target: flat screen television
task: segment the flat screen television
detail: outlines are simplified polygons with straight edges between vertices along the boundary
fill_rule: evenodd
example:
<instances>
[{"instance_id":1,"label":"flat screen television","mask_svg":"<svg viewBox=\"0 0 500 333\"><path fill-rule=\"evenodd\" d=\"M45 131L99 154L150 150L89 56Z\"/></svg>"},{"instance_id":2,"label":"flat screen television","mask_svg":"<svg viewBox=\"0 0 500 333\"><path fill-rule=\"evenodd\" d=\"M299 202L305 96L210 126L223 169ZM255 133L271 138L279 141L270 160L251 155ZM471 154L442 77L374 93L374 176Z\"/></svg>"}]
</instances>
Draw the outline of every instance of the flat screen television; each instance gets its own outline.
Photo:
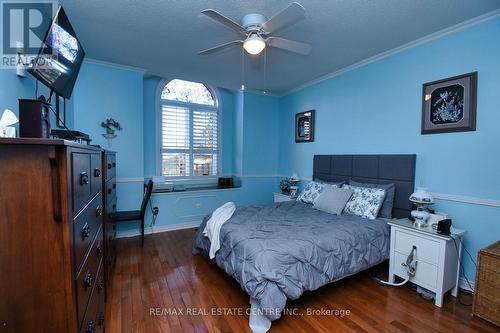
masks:
<instances>
[{"instance_id":1,"label":"flat screen television","mask_svg":"<svg viewBox=\"0 0 500 333\"><path fill-rule=\"evenodd\" d=\"M38 55L34 59L28 69L29 74L30 73L57 94L67 99L71 96L85 53L75 33L63 8L59 6L57 13L52 21Z\"/></svg>"}]
</instances>

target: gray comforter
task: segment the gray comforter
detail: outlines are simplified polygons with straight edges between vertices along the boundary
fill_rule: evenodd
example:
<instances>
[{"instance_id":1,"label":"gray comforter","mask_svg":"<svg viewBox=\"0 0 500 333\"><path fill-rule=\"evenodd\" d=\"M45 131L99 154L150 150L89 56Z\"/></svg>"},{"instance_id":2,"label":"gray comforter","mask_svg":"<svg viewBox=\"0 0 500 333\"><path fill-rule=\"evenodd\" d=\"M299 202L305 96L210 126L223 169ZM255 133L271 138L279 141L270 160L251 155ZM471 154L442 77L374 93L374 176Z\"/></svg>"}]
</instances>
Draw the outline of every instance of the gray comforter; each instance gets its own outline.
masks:
<instances>
[{"instance_id":1,"label":"gray comforter","mask_svg":"<svg viewBox=\"0 0 500 333\"><path fill-rule=\"evenodd\" d=\"M262 206L250 206L237 208L231 219L222 226L220 235L221 247L215 258L216 264L239 282L243 290L260 303L261 308L269 319L274 320L279 318L288 298L297 299L305 290L314 290L324 285L378 264L388 258L390 231L385 220L368 220L360 217L344 215L338 216L326 213L313 209L311 205L293 201ZM209 217L206 217L198 230L193 246L193 254L208 254L210 242L202 233Z\"/></svg>"}]
</instances>

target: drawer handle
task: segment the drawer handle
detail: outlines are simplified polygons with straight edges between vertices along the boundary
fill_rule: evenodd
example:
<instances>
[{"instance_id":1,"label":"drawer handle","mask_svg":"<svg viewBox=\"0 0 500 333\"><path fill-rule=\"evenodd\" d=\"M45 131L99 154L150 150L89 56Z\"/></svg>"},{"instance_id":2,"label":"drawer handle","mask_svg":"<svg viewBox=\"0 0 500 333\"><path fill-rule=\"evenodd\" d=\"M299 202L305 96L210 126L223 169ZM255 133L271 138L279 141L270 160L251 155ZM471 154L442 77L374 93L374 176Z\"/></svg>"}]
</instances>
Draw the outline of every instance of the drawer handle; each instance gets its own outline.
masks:
<instances>
[{"instance_id":1,"label":"drawer handle","mask_svg":"<svg viewBox=\"0 0 500 333\"><path fill-rule=\"evenodd\" d=\"M99 293L104 289L104 281L103 283L102 278L97 284L96 286L98 294Z\"/></svg>"},{"instance_id":2,"label":"drawer handle","mask_svg":"<svg viewBox=\"0 0 500 333\"><path fill-rule=\"evenodd\" d=\"M116 208L116 204L113 204L112 207L113 210L117 209Z\"/></svg>"},{"instance_id":3,"label":"drawer handle","mask_svg":"<svg viewBox=\"0 0 500 333\"><path fill-rule=\"evenodd\" d=\"M104 314L101 313L99 316L98 320L98 324L101 329L104 325L105 319Z\"/></svg>"},{"instance_id":4,"label":"drawer handle","mask_svg":"<svg viewBox=\"0 0 500 333\"><path fill-rule=\"evenodd\" d=\"M96 210L96 216L98 217L102 216L102 209L101 207L97 207Z\"/></svg>"},{"instance_id":5,"label":"drawer handle","mask_svg":"<svg viewBox=\"0 0 500 333\"><path fill-rule=\"evenodd\" d=\"M116 184L113 184L112 187L114 190L116 188Z\"/></svg>"},{"instance_id":6,"label":"drawer handle","mask_svg":"<svg viewBox=\"0 0 500 333\"><path fill-rule=\"evenodd\" d=\"M112 193L112 189L110 187L107 191L108 194L111 194Z\"/></svg>"},{"instance_id":7,"label":"drawer handle","mask_svg":"<svg viewBox=\"0 0 500 333\"><path fill-rule=\"evenodd\" d=\"M108 163L107 166L108 169L111 169L112 165L111 163Z\"/></svg>"},{"instance_id":8,"label":"drawer handle","mask_svg":"<svg viewBox=\"0 0 500 333\"><path fill-rule=\"evenodd\" d=\"M95 168L94 173L94 177L100 177L101 175L101 170L99 168Z\"/></svg>"},{"instance_id":9,"label":"drawer handle","mask_svg":"<svg viewBox=\"0 0 500 333\"><path fill-rule=\"evenodd\" d=\"M94 333L95 331L95 324L93 320L90 320L87 325L86 331L84 332L89 333Z\"/></svg>"},{"instance_id":10,"label":"drawer handle","mask_svg":"<svg viewBox=\"0 0 500 333\"><path fill-rule=\"evenodd\" d=\"M87 288L91 287L93 283L93 277L91 273L89 272L88 271L85 275L83 282L84 289L87 290Z\"/></svg>"},{"instance_id":11,"label":"drawer handle","mask_svg":"<svg viewBox=\"0 0 500 333\"><path fill-rule=\"evenodd\" d=\"M81 230L81 234L82 240L86 240L85 239L90 236L90 226L87 224L85 224L83 228Z\"/></svg>"},{"instance_id":12,"label":"drawer handle","mask_svg":"<svg viewBox=\"0 0 500 333\"><path fill-rule=\"evenodd\" d=\"M115 168L116 166L116 162L113 162L112 166Z\"/></svg>"},{"instance_id":13,"label":"drawer handle","mask_svg":"<svg viewBox=\"0 0 500 333\"><path fill-rule=\"evenodd\" d=\"M80 175L80 185L84 185L89 184L89 177L87 172L81 172Z\"/></svg>"}]
</instances>

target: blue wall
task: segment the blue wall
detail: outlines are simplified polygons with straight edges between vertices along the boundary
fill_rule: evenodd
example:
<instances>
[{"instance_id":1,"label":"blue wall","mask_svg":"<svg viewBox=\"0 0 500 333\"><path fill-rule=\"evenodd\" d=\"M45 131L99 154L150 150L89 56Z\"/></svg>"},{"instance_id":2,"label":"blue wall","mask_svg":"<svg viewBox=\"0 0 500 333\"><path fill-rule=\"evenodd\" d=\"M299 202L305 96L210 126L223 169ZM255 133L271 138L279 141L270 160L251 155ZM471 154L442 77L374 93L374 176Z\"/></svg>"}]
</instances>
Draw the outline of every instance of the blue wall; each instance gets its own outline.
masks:
<instances>
[{"instance_id":1,"label":"blue wall","mask_svg":"<svg viewBox=\"0 0 500 333\"><path fill-rule=\"evenodd\" d=\"M496 19L408 50L306 88L283 98L281 105L279 167L280 173L289 174L296 170L301 177L311 178L312 174L312 159L314 154L403 153L417 153L416 185L429 187L432 192L495 199L500 199L500 129L500 100L498 96L500 84L500 19ZM478 70L477 131L445 134L421 135L422 84L427 82ZM434 208L449 213L456 227L467 230L465 245L474 255L480 248L497 240L500 233L499 208L438 200ZM316 139L314 143L295 144L293 135L295 113L316 108ZM474 267L469 260L464 260L468 277L474 279Z\"/></svg>"},{"instance_id":2,"label":"blue wall","mask_svg":"<svg viewBox=\"0 0 500 333\"><path fill-rule=\"evenodd\" d=\"M17 116L19 115L18 108L19 104L18 99L34 99L43 94L47 99L49 96L49 89L40 83L38 89L38 96L35 95L35 89L36 81L29 73L24 79L16 75L16 71L12 69L0 69L0 117L4 110L5 109L11 109ZM71 99L66 102L66 126L71 129L73 125L73 99ZM56 116L51 112L50 116L52 128L56 128ZM53 108L55 112L55 96L53 99ZM19 128L16 124L16 130L18 136L19 134Z\"/></svg>"},{"instance_id":3,"label":"blue wall","mask_svg":"<svg viewBox=\"0 0 500 333\"><path fill-rule=\"evenodd\" d=\"M135 182L119 182L117 186L118 210L137 209L142 197L142 182L136 180L144 177L143 120L143 76L142 72L117 68L113 66L91 62L84 62L73 94L74 122L74 128L91 135L92 144L98 144L103 147L117 152L117 180L135 179ZM112 146L108 148L108 142L102 135L105 131L100 124L108 118L113 118L121 124L123 131L117 132L117 136L112 142Z\"/></svg>"}]
</instances>

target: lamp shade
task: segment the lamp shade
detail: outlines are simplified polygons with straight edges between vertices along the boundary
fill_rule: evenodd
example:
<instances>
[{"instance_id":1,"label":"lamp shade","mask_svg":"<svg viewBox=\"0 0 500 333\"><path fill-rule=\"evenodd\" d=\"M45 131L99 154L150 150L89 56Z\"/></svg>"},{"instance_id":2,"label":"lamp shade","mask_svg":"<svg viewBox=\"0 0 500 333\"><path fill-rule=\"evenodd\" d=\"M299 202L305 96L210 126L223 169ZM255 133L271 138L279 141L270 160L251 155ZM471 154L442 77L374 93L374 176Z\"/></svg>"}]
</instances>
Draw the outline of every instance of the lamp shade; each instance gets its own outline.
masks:
<instances>
[{"instance_id":1,"label":"lamp shade","mask_svg":"<svg viewBox=\"0 0 500 333\"><path fill-rule=\"evenodd\" d=\"M416 191L410 196L409 200L415 203L424 204L429 204L433 203L433 198L431 194L426 187L418 187Z\"/></svg>"},{"instance_id":2,"label":"lamp shade","mask_svg":"<svg viewBox=\"0 0 500 333\"><path fill-rule=\"evenodd\" d=\"M264 39L256 34L252 34L252 35L248 37L245 41L243 45L244 49L250 54L254 55L258 54L263 51L266 46Z\"/></svg>"},{"instance_id":3,"label":"lamp shade","mask_svg":"<svg viewBox=\"0 0 500 333\"><path fill-rule=\"evenodd\" d=\"M0 119L0 126L4 127L6 126L10 126L15 124L19 121L15 114L10 110L9 109L5 109Z\"/></svg>"}]
</instances>

